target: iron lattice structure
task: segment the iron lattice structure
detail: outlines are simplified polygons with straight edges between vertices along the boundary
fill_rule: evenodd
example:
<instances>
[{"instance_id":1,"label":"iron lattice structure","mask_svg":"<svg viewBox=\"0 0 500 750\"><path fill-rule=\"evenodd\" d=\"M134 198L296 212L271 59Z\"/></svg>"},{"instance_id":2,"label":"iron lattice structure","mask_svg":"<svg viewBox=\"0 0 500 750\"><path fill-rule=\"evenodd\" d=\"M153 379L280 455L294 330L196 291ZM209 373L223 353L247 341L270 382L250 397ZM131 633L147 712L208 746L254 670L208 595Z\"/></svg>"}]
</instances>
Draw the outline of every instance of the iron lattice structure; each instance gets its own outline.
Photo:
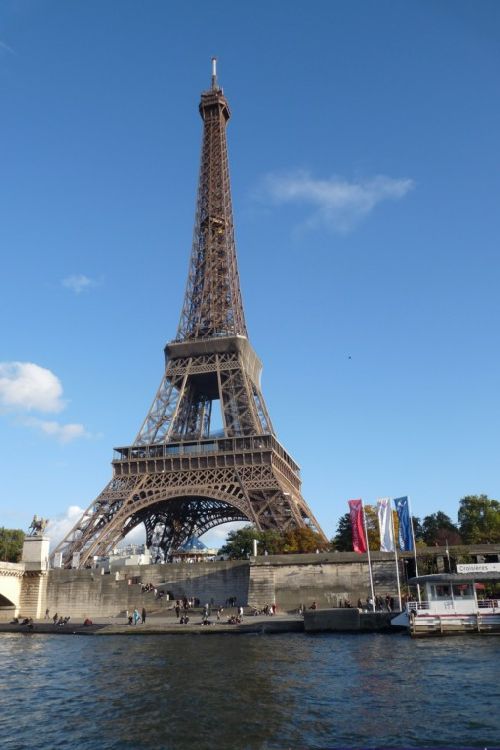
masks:
<instances>
[{"instance_id":1,"label":"iron lattice structure","mask_svg":"<svg viewBox=\"0 0 500 750\"><path fill-rule=\"evenodd\" d=\"M176 338L165 347L165 373L150 409L132 446L115 449L112 479L52 555L61 553L64 566L84 567L95 555L105 555L140 522L146 527L146 541L156 561L164 560L190 537L198 537L214 526L231 521L250 521L260 530L309 526L324 535L302 496L299 467L277 440L260 387L261 363L248 340L237 267L225 128L230 117L228 102L217 82L214 61L211 89L201 95L200 112L203 122L203 139L194 236L185 296Z\"/></svg>"}]
</instances>

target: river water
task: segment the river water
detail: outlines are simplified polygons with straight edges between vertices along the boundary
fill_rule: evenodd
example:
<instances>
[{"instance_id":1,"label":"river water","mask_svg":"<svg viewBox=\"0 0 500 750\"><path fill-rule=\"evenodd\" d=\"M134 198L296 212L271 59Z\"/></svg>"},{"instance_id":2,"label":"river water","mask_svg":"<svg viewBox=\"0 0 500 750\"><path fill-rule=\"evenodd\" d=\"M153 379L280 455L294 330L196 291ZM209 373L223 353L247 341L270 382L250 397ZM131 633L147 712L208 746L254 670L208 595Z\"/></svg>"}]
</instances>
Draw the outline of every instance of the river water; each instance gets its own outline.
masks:
<instances>
[{"instance_id":1,"label":"river water","mask_svg":"<svg viewBox=\"0 0 500 750\"><path fill-rule=\"evenodd\" d=\"M240 635L82 636L2 634L0 638L0 747L4 750L73 748L77 750L206 749L388 748L393 747L500 748L500 637L459 637L413 641L407 635Z\"/></svg>"}]
</instances>

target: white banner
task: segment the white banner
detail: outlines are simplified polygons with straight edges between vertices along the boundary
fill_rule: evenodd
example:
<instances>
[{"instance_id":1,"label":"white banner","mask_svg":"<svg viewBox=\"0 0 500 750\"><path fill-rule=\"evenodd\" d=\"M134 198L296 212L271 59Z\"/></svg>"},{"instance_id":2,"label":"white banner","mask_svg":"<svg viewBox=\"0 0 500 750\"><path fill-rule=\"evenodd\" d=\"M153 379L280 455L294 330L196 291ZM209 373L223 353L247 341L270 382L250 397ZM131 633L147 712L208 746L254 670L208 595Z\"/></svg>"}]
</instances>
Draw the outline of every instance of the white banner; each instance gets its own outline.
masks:
<instances>
[{"instance_id":1,"label":"white banner","mask_svg":"<svg viewBox=\"0 0 500 750\"><path fill-rule=\"evenodd\" d=\"M377 510L380 535L380 550L388 552L394 551L394 542L392 526L390 498L382 498L377 500Z\"/></svg>"}]
</instances>

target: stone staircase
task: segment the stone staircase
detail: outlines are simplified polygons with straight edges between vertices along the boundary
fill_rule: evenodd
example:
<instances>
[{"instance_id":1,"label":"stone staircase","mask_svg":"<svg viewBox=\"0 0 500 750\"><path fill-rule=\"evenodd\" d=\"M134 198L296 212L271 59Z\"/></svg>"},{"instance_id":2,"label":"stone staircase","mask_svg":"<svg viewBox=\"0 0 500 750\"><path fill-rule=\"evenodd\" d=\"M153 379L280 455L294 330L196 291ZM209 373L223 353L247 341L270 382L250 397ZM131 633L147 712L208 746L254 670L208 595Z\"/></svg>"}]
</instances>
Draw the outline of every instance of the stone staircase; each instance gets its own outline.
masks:
<instances>
[{"instance_id":1,"label":"stone staircase","mask_svg":"<svg viewBox=\"0 0 500 750\"><path fill-rule=\"evenodd\" d=\"M260 566L252 566L251 571L249 586L248 604L259 609L267 605L275 603L275 577L273 568L266 565Z\"/></svg>"}]
</instances>

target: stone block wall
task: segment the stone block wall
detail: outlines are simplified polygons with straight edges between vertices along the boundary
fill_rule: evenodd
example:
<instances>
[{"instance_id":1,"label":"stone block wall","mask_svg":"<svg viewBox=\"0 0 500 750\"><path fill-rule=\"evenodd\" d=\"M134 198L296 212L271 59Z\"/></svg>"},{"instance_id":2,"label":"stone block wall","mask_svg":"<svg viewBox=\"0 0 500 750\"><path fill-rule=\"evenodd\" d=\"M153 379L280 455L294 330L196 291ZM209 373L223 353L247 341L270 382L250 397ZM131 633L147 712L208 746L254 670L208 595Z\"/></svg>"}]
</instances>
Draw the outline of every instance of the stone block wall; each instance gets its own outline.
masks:
<instances>
[{"instance_id":1,"label":"stone block wall","mask_svg":"<svg viewBox=\"0 0 500 750\"><path fill-rule=\"evenodd\" d=\"M174 599L184 597L198 597L202 604L213 602L224 604L228 597L233 596L241 603L246 603L248 594L249 567L246 561L236 562L132 566L125 566L109 574L102 574L96 569L74 570L55 569L49 572L43 613L48 606L51 615L69 616L73 618L112 617L131 611L136 607L140 610L144 606L149 613L165 609L172 604L164 599L156 601L152 592L142 593L141 584L151 583L172 595Z\"/></svg>"},{"instance_id":2,"label":"stone block wall","mask_svg":"<svg viewBox=\"0 0 500 750\"><path fill-rule=\"evenodd\" d=\"M23 617L30 617L34 619L43 617L45 610L46 593L48 577L47 572L28 572L23 576L20 594L19 607L17 614Z\"/></svg>"},{"instance_id":3,"label":"stone block wall","mask_svg":"<svg viewBox=\"0 0 500 750\"><path fill-rule=\"evenodd\" d=\"M354 606L360 598L363 602L371 596L368 563L355 554L340 554L276 556L252 559L250 573L249 604L260 608L267 603L276 603L278 610L292 612L302 604L307 607L315 600L318 607L338 607L341 600L348 598ZM388 593L393 596L397 596L397 584L394 560L387 556L383 557L378 554L378 559L372 561L375 594L384 597Z\"/></svg>"},{"instance_id":4,"label":"stone block wall","mask_svg":"<svg viewBox=\"0 0 500 750\"><path fill-rule=\"evenodd\" d=\"M0 621L8 621L19 614L19 606L25 569L23 564L19 564L0 561Z\"/></svg>"}]
</instances>

